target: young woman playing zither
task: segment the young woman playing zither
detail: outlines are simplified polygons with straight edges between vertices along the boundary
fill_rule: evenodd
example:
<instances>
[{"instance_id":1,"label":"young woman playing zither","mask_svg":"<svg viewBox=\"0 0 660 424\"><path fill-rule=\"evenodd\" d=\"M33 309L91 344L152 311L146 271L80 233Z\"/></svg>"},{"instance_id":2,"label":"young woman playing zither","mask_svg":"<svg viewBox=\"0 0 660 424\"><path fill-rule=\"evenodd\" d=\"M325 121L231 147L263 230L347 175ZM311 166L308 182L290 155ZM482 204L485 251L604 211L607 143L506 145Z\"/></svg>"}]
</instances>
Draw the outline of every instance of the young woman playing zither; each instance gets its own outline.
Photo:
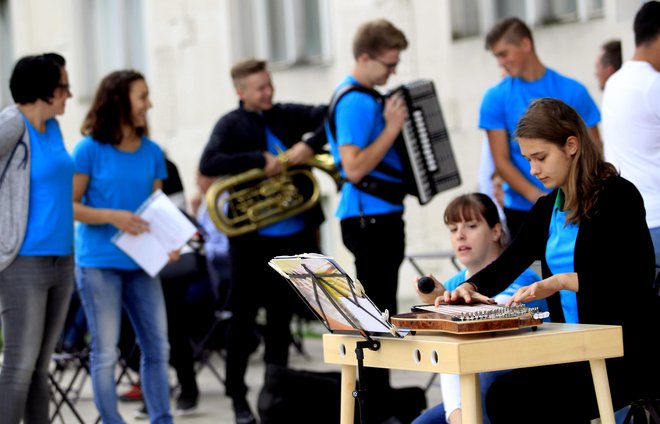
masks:
<instances>
[{"instance_id":1,"label":"young woman playing zither","mask_svg":"<svg viewBox=\"0 0 660 424\"><path fill-rule=\"evenodd\" d=\"M435 302L484 302L504 288L535 260L542 260L543 279L518 290L508 304L513 304L546 298L553 322L617 325L623 326L624 357L606 360L613 403L616 410L639 398L657 398L660 391L657 354L646 341L658 334L658 299L652 291L654 276L654 251L645 218L644 202L635 186L620 176L612 165L605 162L578 114L571 107L556 99L543 98L534 101L518 124L516 134L522 153L530 162L532 175L553 191L535 204L519 234L498 259L452 291L445 292ZM492 423L539 422L588 422L599 415L589 365L584 362L513 370L499 377L491 386L486 396L486 411Z\"/></svg>"}]
</instances>

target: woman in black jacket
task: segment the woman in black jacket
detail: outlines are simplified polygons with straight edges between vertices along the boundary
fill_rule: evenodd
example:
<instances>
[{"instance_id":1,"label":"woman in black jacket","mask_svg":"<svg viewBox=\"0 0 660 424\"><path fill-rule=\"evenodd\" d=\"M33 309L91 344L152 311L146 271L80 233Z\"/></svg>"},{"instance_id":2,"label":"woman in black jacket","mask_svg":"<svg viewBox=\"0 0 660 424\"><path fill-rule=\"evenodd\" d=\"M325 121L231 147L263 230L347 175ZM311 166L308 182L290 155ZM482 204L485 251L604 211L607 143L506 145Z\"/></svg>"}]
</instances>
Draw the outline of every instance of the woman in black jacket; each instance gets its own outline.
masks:
<instances>
[{"instance_id":1,"label":"woman in black jacket","mask_svg":"<svg viewBox=\"0 0 660 424\"><path fill-rule=\"evenodd\" d=\"M535 260L542 261L543 279L519 290L509 302L516 303L547 298L553 322L622 325L625 357L606 360L613 403L616 410L639 398L657 397L659 376L656 354L646 341L658 334L657 299L652 290L655 268L653 245L646 222L643 200L635 186L620 176L614 167L603 160L602 155L590 137L582 120L572 108L559 100L546 98L534 101L519 122L516 134L522 153L531 163L531 174L553 191L535 204L526 222L507 250L493 263L444 296L445 301L487 302ZM591 373L587 362L515 370L499 378L491 387L487 396L487 413L492 423L535 422L586 422L599 416ZM527 390L531 385L539 390Z\"/></svg>"}]
</instances>

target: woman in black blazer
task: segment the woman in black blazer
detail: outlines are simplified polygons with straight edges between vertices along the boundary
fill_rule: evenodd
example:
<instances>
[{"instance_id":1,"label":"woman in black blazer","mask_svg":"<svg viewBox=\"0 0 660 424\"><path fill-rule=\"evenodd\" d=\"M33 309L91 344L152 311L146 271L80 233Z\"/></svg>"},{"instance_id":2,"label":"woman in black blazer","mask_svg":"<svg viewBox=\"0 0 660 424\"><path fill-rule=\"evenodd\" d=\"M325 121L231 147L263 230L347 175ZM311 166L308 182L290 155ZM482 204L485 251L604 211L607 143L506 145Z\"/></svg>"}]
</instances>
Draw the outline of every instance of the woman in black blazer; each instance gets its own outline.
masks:
<instances>
[{"instance_id":1,"label":"woman in black blazer","mask_svg":"<svg viewBox=\"0 0 660 424\"><path fill-rule=\"evenodd\" d=\"M437 301L487 302L536 260L542 263L543 279L519 290L509 303L517 303L547 298L553 322L622 325L625 357L606 360L613 403L616 410L639 398L658 397L660 377L656 351L646 342L659 334L658 299L652 291L655 270L654 251L646 221L642 197L633 184L618 175L617 170L603 159L602 154L589 135L582 120L572 108L559 100L545 98L534 101L519 122L516 134L522 153L530 162L532 175L553 191L537 201L517 237L497 260ZM536 422L561 423L586 422L599 416L589 365L584 362L515 370L499 378L490 388L486 403L487 413L492 423Z\"/></svg>"}]
</instances>

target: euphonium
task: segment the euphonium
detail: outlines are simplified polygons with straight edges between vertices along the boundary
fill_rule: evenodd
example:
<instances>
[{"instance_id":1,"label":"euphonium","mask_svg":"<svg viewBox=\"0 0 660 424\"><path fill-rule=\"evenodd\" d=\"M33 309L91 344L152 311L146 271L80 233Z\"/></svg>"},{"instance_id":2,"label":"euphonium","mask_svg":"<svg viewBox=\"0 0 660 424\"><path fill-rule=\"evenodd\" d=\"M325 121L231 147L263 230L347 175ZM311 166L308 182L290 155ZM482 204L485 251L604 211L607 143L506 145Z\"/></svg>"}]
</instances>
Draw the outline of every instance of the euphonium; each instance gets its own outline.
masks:
<instances>
[{"instance_id":1,"label":"euphonium","mask_svg":"<svg viewBox=\"0 0 660 424\"><path fill-rule=\"evenodd\" d=\"M266 178L262 169L255 168L239 174L218 180L209 187L206 196L206 200L210 217L218 229L230 237L245 234L301 213L309 209L317 203L320 197L320 189L317 181L309 167L316 167L330 174L340 188L341 178L330 154L320 154L314 156L301 167L284 168L280 174L270 178ZM286 155L282 154L281 158L286 164Z\"/></svg>"}]
</instances>

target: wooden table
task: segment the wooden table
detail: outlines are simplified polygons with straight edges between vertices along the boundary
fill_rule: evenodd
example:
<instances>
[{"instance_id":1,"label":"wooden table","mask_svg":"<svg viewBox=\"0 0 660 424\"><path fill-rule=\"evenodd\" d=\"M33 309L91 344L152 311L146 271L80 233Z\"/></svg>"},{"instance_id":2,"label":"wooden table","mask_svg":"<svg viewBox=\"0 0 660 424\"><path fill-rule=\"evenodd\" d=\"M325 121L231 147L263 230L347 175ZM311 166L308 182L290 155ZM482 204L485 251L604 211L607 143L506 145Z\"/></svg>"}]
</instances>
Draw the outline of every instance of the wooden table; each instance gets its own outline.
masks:
<instances>
[{"instance_id":1,"label":"wooden table","mask_svg":"<svg viewBox=\"0 0 660 424\"><path fill-rule=\"evenodd\" d=\"M378 351L364 350L364 366L403 370L456 374L460 375L462 407L463 422L482 424L482 414L478 373L483 372L582 361L589 361L591 368L602 424L615 424L614 415L604 359L623 356L622 328L617 326L545 323L535 331L529 329L472 335L454 335L443 333L408 336L402 339L379 338L381 346ZM341 365L341 424L353 424L355 400L352 395L355 385L357 366L355 350L356 342L364 339L356 335L324 334L323 339L324 362Z\"/></svg>"}]
</instances>

